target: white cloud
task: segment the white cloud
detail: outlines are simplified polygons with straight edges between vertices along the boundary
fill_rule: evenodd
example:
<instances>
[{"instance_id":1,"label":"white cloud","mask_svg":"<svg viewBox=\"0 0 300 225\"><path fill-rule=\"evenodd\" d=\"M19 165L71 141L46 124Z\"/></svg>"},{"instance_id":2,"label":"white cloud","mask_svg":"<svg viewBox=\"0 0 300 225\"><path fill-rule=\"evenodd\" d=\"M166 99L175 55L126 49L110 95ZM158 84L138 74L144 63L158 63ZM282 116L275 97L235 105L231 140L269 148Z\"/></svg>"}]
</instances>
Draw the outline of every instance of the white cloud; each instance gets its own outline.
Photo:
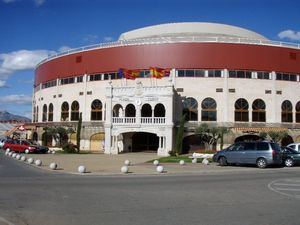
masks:
<instances>
[{"instance_id":1,"label":"white cloud","mask_svg":"<svg viewBox=\"0 0 300 225\"><path fill-rule=\"evenodd\" d=\"M65 52L71 49L73 49L68 46L63 46L59 48L58 51L61 52Z\"/></svg>"},{"instance_id":2,"label":"white cloud","mask_svg":"<svg viewBox=\"0 0 300 225\"><path fill-rule=\"evenodd\" d=\"M35 50L31 51L27 50L18 50L20 51L15 51L8 53L4 53L0 54L0 79L7 79L9 75L19 71L26 70L34 69L37 63L46 58L51 54L52 54L56 53L54 51L42 50Z\"/></svg>"},{"instance_id":3,"label":"white cloud","mask_svg":"<svg viewBox=\"0 0 300 225\"><path fill-rule=\"evenodd\" d=\"M83 41L87 43L92 44L98 41L98 36L96 35L88 34L83 37Z\"/></svg>"},{"instance_id":4,"label":"white cloud","mask_svg":"<svg viewBox=\"0 0 300 225\"><path fill-rule=\"evenodd\" d=\"M45 3L46 0L33 0L33 2L34 2L36 6L40 6ZM11 3L19 1L23 1L21 0L2 0L2 2L7 3Z\"/></svg>"},{"instance_id":5,"label":"white cloud","mask_svg":"<svg viewBox=\"0 0 300 225\"><path fill-rule=\"evenodd\" d=\"M27 95L22 94L20 95L13 95L1 96L0 101L1 104L6 104L6 105L10 104L19 105L31 105L32 103L32 97Z\"/></svg>"},{"instance_id":6,"label":"white cloud","mask_svg":"<svg viewBox=\"0 0 300 225\"><path fill-rule=\"evenodd\" d=\"M113 39L113 37L112 37L106 36L108 37L104 37L103 40L106 42L111 42Z\"/></svg>"},{"instance_id":7,"label":"white cloud","mask_svg":"<svg viewBox=\"0 0 300 225\"><path fill-rule=\"evenodd\" d=\"M282 39L287 39L295 41L300 41L300 31L286 30L282 31L278 34L278 36L281 40Z\"/></svg>"},{"instance_id":8,"label":"white cloud","mask_svg":"<svg viewBox=\"0 0 300 225\"><path fill-rule=\"evenodd\" d=\"M34 0L35 4L38 6L40 6L45 3L46 0Z\"/></svg>"},{"instance_id":9,"label":"white cloud","mask_svg":"<svg viewBox=\"0 0 300 225\"><path fill-rule=\"evenodd\" d=\"M2 80L0 80L0 88L6 87L6 81Z\"/></svg>"},{"instance_id":10,"label":"white cloud","mask_svg":"<svg viewBox=\"0 0 300 225\"><path fill-rule=\"evenodd\" d=\"M18 1L16 0L2 0L2 2L6 3L10 3Z\"/></svg>"}]
</instances>

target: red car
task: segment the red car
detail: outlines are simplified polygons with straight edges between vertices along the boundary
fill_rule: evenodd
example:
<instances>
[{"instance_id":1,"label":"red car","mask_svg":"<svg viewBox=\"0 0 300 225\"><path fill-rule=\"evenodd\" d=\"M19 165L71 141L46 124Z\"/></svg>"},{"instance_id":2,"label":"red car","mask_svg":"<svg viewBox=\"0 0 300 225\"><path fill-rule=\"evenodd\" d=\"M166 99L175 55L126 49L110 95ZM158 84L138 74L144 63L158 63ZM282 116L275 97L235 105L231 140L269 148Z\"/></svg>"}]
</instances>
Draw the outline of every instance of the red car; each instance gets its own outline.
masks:
<instances>
[{"instance_id":1,"label":"red car","mask_svg":"<svg viewBox=\"0 0 300 225\"><path fill-rule=\"evenodd\" d=\"M48 152L48 148L47 147L34 145L29 142L25 140L7 140L2 148L6 150L9 149L10 151L22 153L44 153Z\"/></svg>"}]
</instances>

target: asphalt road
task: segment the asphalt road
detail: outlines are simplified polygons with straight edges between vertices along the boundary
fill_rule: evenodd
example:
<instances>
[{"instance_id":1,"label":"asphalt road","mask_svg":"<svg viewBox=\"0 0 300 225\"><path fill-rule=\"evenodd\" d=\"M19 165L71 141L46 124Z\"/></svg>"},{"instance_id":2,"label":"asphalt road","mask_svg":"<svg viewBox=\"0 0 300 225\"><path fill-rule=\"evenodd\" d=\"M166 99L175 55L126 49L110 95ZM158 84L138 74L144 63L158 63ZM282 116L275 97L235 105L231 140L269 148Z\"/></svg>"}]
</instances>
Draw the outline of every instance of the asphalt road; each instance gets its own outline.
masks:
<instances>
[{"instance_id":1,"label":"asphalt road","mask_svg":"<svg viewBox=\"0 0 300 225\"><path fill-rule=\"evenodd\" d=\"M1 152L0 157L0 225L8 224L48 225L63 225L67 224L78 225L128 225L146 225L150 224L177 225L215 225L219 224L226 225L242 224L275 225L300 224L299 212L300 208L300 167L289 169L282 168L274 169L254 170L230 173L219 173L196 175L156 175L143 177L135 175L113 176L87 176L58 174L41 170L4 156Z\"/></svg>"}]
</instances>

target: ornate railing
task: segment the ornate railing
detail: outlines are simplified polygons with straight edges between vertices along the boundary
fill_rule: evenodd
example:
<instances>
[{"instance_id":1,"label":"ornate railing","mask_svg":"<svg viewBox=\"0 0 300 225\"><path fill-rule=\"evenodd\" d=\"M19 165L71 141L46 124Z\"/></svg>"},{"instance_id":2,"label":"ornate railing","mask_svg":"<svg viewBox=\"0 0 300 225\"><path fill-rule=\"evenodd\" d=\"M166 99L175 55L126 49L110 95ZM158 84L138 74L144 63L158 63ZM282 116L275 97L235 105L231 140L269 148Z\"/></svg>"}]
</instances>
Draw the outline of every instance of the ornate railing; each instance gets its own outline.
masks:
<instances>
[{"instance_id":1,"label":"ornate railing","mask_svg":"<svg viewBox=\"0 0 300 225\"><path fill-rule=\"evenodd\" d=\"M137 124L135 123L140 122L142 124L148 125L157 124L165 124L166 120L165 117L142 117L138 119L139 118L133 117L113 117L112 120L113 123L116 124Z\"/></svg>"}]
</instances>

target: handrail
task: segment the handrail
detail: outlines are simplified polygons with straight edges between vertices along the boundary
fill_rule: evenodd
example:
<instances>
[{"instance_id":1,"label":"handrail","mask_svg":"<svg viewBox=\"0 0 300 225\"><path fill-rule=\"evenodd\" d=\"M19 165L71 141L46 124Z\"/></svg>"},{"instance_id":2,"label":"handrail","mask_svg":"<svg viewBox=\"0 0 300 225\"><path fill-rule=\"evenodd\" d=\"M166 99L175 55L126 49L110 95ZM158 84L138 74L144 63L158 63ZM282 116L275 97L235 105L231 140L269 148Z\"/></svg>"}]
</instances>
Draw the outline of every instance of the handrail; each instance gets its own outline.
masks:
<instances>
[{"instance_id":1,"label":"handrail","mask_svg":"<svg viewBox=\"0 0 300 225\"><path fill-rule=\"evenodd\" d=\"M49 56L41 61L36 65L36 68L42 64L52 59L67 55L89 50L94 49L100 49L118 47L124 46L141 45L151 44L174 43L193 43L193 42L197 43L201 42L206 43L206 42L213 43L223 43L244 44L248 44L269 46L284 47L298 49L300 49L300 44L294 43L276 41L268 40L263 40L243 38L233 37L212 37L192 36L187 37L167 37L149 38L145 38L126 40L120 40L113 42L101 43L93 45L90 45L68 50L69 51L57 53Z\"/></svg>"}]
</instances>

